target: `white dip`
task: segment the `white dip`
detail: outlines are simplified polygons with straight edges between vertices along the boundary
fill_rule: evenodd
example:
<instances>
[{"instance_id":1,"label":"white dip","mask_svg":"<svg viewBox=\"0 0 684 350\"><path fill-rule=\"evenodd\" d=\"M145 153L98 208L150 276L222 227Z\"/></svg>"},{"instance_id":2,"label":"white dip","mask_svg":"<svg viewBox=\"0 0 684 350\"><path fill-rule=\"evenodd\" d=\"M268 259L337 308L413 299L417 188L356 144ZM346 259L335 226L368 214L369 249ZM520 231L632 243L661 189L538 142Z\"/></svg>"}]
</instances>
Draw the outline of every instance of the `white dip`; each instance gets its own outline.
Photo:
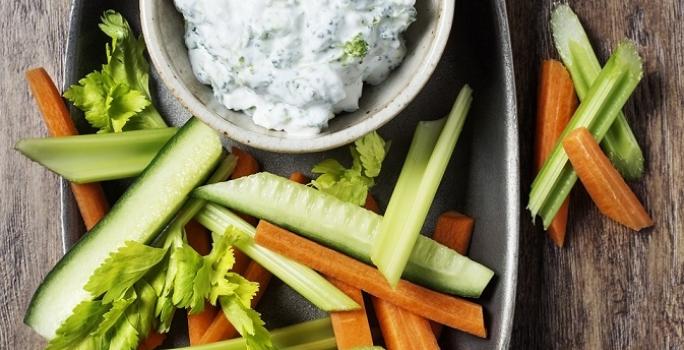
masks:
<instances>
[{"instance_id":1,"label":"white dip","mask_svg":"<svg viewBox=\"0 0 684 350\"><path fill-rule=\"evenodd\" d=\"M379 85L403 59L406 51L402 34L415 19L414 0L175 0L175 4L186 20L186 41L193 70L199 81L212 86L217 99L229 109L246 111L257 125L302 136L317 134L337 112L357 110L364 82Z\"/></svg>"}]
</instances>

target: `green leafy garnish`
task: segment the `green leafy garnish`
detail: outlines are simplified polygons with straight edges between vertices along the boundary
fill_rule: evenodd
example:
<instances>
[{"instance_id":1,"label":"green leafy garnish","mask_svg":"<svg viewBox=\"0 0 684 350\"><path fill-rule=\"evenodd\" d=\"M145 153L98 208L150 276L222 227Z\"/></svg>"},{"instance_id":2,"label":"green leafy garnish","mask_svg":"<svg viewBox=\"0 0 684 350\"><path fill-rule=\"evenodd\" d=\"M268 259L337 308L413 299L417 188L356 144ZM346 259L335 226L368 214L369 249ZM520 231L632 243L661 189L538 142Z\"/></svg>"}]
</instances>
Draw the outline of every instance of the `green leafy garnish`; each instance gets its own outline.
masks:
<instances>
[{"instance_id":1,"label":"green leafy garnish","mask_svg":"<svg viewBox=\"0 0 684 350\"><path fill-rule=\"evenodd\" d=\"M80 80L78 84L72 86L64 93L65 97L77 107L85 112L85 118L99 133L116 132L130 130L167 127L165 123L151 102L151 98L149 90L149 64L144 57L145 45L142 37L136 38L126 20L117 12L109 10L103 14L99 28L112 39L111 43L106 44L107 63L103 65L101 70L92 72Z\"/></svg>"},{"instance_id":2,"label":"green leafy garnish","mask_svg":"<svg viewBox=\"0 0 684 350\"><path fill-rule=\"evenodd\" d=\"M246 340L250 349L272 349L270 335L258 313L251 309L251 300L258 290L258 285L237 274L229 272L235 261L231 246L242 235L232 228L223 235L215 235L215 242L209 255L201 256L185 242L179 246L170 245L164 249L128 243L111 256L105 263L90 279L87 285L98 294L102 286L109 286L116 290L108 299L97 299L80 304L58 330L56 336L48 345L49 350L68 349L99 349L103 348L136 349L140 340L152 330L167 331L171 316L176 308L187 308L191 314L203 311L205 299L214 305L220 304L226 316ZM140 264L145 259L151 260L150 264ZM124 282L119 285L115 283L119 278ZM93 293L94 299L100 295Z\"/></svg>"},{"instance_id":3,"label":"green leafy garnish","mask_svg":"<svg viewBox=\"0 0 684 350\"><path fill-rule=\"evenodd\" d=\"M368 51L368 43L364 40L363 35L360 33L355 36L355 37L348 41L344 44L344 48L343 50L346 57L361 58L365 57Z\"/></svg>"},{"instance_id":4,"label":"green leafy garnish","mask_svg":"<svg viewBox=\"0 0 684 350\"><path fill-rule=\"evenodd\" d=\"M143 277L151 268L155 266L164 258L166 251L159 248L150 247L140 243L132 241L128 241L125 246L114 253L98 268L85 286L86 290L96 297L103 295L103 303L109 303L121 297L132 285ZM123 260L127 263L122 264Z\"/></svg>"},{"instance_id":5,"label":"green leafy garnish","mask_svg":"<svg viewBox=\"0 0 684 350\"><path fill-rule=\"evenodd\" d=\"M387 153L389 146L377 132L371 132L355 142L350 148L353 160L352 167L348 169L334 159L327 159L313 167L312 172L320 175L310 183L320 191L333 195L342 200L359 205L364 205L368 191L375 185L374 178L379 175L383 161Z\"/></svg>"},{"instance_id":6,"label":"green leafy garnish","mask_svg":"<svg viewBox=\"0 0 684 350\"><path fill-rule=\"evenodd\" d=\"M102 321L103 317L111 307L104 305L101 301L95 300L93 301L86 301L81 303L75 307L72 315L65 320L56 331L56 336L47 345L46 350L69 349L73 349L81 347L87 349L89 345L93 346L97 341L90 336L90 333L95 330Z\"/></svg>"}]
</instances>

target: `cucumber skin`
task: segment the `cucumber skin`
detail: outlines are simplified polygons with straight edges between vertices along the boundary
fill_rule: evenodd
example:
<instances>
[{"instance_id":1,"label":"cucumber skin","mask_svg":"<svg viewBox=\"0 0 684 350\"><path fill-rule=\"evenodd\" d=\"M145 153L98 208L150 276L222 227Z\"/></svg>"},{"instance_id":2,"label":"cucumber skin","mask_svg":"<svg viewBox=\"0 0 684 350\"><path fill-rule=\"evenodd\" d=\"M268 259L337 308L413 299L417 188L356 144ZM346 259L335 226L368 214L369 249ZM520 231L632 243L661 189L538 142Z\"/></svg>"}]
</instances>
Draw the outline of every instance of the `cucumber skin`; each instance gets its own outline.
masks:
<instances>
[{"instance_id":1,"label":"cucumber skin","mask_svg":"<svg viewBox=\"0 0 684 350\"><path fill-rule=\"evenodd\" d=\"M192 192L194 196L211 201L250 215L270 221L367 263L370 263L370 253L373 241L378 232L382 217L370 211L316 190L308 186L295 183L279 176L264 172L230 181L201 187ZM443 292L469 297L479 297L495 273L486 267L427 237L420 235L403 274L404 278Z\"/></svg>"},{"instance_id":2,"label":"cucumber skin","mask_svg":"<svg viewBox=\"0 0 684 350\"><path fill-rule=\"evenodd\" d=\"M48 340L53 338L59 325L67 318L78 303L92 297L82 288L92 274L110 254L121 247L126 241L133 240L143 243L151 241L171 219L188 197L189 193L205 179L218 162L222 153L222 147L218 134L200 121L192 118L186 124L160 151L157 156L102 220L71 249L64 256L47 275L34 294L25 315L24 322ZM141 228L135 233L125 229L119 230L122 225L130 230L134 225ZM156 198L162 200L151 204L156 199L148 192L155 192L161 194ZM162 191L150 190L148 182ZM103 244L109 245L106 250L98 249ZM137 220L137 224L129 223ZM156 207L150 205L162 204Z\"/></svg>"}]
</instances>

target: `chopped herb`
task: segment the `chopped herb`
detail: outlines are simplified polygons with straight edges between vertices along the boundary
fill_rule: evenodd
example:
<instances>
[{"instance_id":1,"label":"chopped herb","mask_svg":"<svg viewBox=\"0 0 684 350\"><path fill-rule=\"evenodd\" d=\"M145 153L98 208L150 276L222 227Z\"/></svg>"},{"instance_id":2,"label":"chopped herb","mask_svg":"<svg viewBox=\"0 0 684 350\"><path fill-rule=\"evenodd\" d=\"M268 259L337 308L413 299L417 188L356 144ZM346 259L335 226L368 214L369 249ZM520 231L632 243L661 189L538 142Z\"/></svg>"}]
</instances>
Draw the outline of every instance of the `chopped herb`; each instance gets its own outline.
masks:
<instances>
[{"instance_id":1,"label":"chopped herb","mask_svg":"<svg viewBox=\"0 0 684 350\"><path fill-rule=\"evenodd\" d=\"M364 39L361 33L359 33L352 39L348 41L344 44L344 52L345 56L350 57L357 58L361 58L365 57L368 51L368 43Z\"/></svg>"}]
</instances>

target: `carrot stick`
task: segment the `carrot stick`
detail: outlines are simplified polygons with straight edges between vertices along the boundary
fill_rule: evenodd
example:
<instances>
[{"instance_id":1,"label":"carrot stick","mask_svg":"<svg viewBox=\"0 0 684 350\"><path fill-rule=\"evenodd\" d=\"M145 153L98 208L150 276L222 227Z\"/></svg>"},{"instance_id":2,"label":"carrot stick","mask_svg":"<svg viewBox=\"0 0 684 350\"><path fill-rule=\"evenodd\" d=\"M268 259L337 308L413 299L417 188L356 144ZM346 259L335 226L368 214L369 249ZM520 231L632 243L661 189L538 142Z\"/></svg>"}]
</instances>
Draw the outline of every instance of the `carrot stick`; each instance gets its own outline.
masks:
<instances>
[{"instance_id":1,"label":"carrot stick","mask_svg":"<svg viewBox=\"0 0 684 350\"><path fill-rule=\"evenodd\" d=\"M256 242L261 245L310 267L324 274L363 290L374 296L378 297L415 314L480 337L486 337L486 332L482 307L467 300L439 293L403 280L393 289L386 281L378 270L354 259L292 233L286 230L262 220L257 227Z\"/></svg>"},{"instance_id":2,"label":"carrot stick","mask_svg":"<svg viewBox=\"0 0 684 350\"><path fill-rule=\"evenodd\" d=\"M362 307L356 310L339 312L332 312L330 316L338 350L345 350L363 347L369 347L373 346L373 341L368 319L361 290L334 278L328 277L330 282L346 294Z\"/></svg>"},{"instance_id":3,"label":"carrot stick","mask_svg":"<svg viewBox=\"0 0 684 350\"><path fill-rule=\"evenodd\" d=\"M398 307L387 301L377 298L372 299L385 344L388 350L421 349L427 350L432 349L439 349L436 338L432 331L429 320Z\"/></svg>"},{"instance_id":4,"label":"carrot stick","mask_svg":"<svg viewBox=\"0 0 684 350\"><path fill-rule=\"evenodd\" d=\"M436 241L450 248L455 250L461 254L466 256L468 249L474 224L473 219L455 211L448 211L439 216L434 233L432 238ZM431 325L433 333L436 338L440 336L443 329L443 325L432 322Z\"/></svg>"},{"instance_id":5,"label":"carrot stick","mask_svg":"<svg viewBox=\"0 0 684 350\"><path fill-rule=\"evenodd\" d=\"M162 344L166 338L166 334L162 334L155 332L157 331L153 331L138 345L138 350L154 350Z\"/></svg>"},{"instance_id":6,"label":"carrot stick","mask_svg":"<svg viewBox=\"0 0 684 350\"><path fill-rule=\"evenodd\" d=\"M290 180L301 184L305 184L309 182L310 181L308 177L302 173L297 171L291 174L289 178Z\"/></svg>"},{"instance_id":7,"label":"carrot stick","mask_svg":"<svg viewBox=\"0 0 684 350\"><path fill-rule=\"evenodd\" d=\"M42 68L38 68L27 71L26 76L29 86L40 110L49 133L53 137L77 135L78 132L65 104L56 86L46 71ZM107 212L109 208L103 189L99 183L79 184L71 183L71 188L80 211L83 220L87 230L90 230Z\"/></svg>"},{"instance_id":8,"label":"carrot stick","mask_svg":"<svg viewBox=\"0 0 684 350\"><path fill-rule=\"evenodd\" d=\"M236 147L231 147L231 153L238 157L238 161L234 170L229 179L236 179L242 177L251 175L260 172L261 168L258 162L251 154ZM249 223L254 226L258 223L257 219L251 216L240 213L237 213L241 218Z\"/></svg>"},{"instance_id":9,"label":"carrot stick","mask_svg":"<svg viewBox=\"0 0 684 350\"><path fill-rule=\"evenodd\" d=\"M380 213L380 208L377 202L373 196L369 193L368 192L366 199L366 201L364 207L367 209L376 213Z\"/></svg>"},{"instance_id":10,"label":"carrot stick","mask_svg":"<svg viewBox=\"0 0 684 350\"><path fill-rule=\"evenodd\" d=\"M641 203L622 177L602 151L592 135L586 128L578 128L567 135L563 142L563 147L580 180L592 199L603 214L623 225L637 231L653 225L653 221Z\"/></svg>"},{"instance_id":11,"label":"carrot stick","mask_svg":"<svg viewBox=\"0 0 684 350\"><path fill-rule=\"evenodd\" d=\"M436 338L438 334L431 329L433 323L422 317L397 307L386 301L373 296L371 298L386 346L388 350L415 349L439 349ZM366 199L365 208L376 213L380 213L380 209L374 197L368 192ZM439 328L441 333L441 325L435 323Z\"/></svg>"},{"instance_id":12,"label":"carrot stick","mask_svg":"<svg viewBox=\"0 0 684 350\"><path fill-rule=\"evenodd\" d=\"M559 140L561 134L565 128L577 107L578 103L572 79L562 63L556 60L546 60L542 63L538 96L535 154L535 163L536 171L539 171ZM569 200L566 199L548 228L548 235L557 246L562 247L565 239L569 206Z\"/></svg>"},{"instance_id":13,"label":"carrot stick","mask_svg":"<svg viewBox=\"0 0 684 350\"><path fill-rule=\"evenodd\" d=\"M455 211L449 211L440 215L437 221L435 231L432 238L436 241L450 248L455 250L462 255L467 255L474 224L474 220L471 218Z\"/></svg>"},{"instance_id":14,"label":"carrot stick","mask_svg":"<svg viewBox=\"0 0 684 350\"><path fill-rule=\"evenodd\" d=\"M238 332L228 320L223 312L219 311L211 324L200 340L198 344L206 344L216 342L222 340L231 339L237 336ZM259 284L259 289L255 296L251 299L251 304L253 308L258 304L270 281L272 274L255 262L251 262L244 274L244 277L248 280Z\"/></svg>"},{"instance_id":15,"label":"carrot stick","mask_svg":"<svg viewBox=\"0 0 684 350\"><path fill-rule=\"evenodd\" d=\"M235 179L242 177L251 175L260 172L260 166L258 162L252 155L247 152L235 147L231 147L231 153L238 157L238 161L236 166L230 178Z\"/></svg>"},{"instance_id":16,"label":"carrot stick","mask_svg":"<svg viewBox=\"0 0 684 350\"><path fill-rule=\"evenodd\" d=\"M200 224L196 220L191 220L185 227L186 235L189 245L197 251L201 255L205 255L209 254L211 250L211 246L210 237L208 231Z\"/></svg>"}]
</instances>

